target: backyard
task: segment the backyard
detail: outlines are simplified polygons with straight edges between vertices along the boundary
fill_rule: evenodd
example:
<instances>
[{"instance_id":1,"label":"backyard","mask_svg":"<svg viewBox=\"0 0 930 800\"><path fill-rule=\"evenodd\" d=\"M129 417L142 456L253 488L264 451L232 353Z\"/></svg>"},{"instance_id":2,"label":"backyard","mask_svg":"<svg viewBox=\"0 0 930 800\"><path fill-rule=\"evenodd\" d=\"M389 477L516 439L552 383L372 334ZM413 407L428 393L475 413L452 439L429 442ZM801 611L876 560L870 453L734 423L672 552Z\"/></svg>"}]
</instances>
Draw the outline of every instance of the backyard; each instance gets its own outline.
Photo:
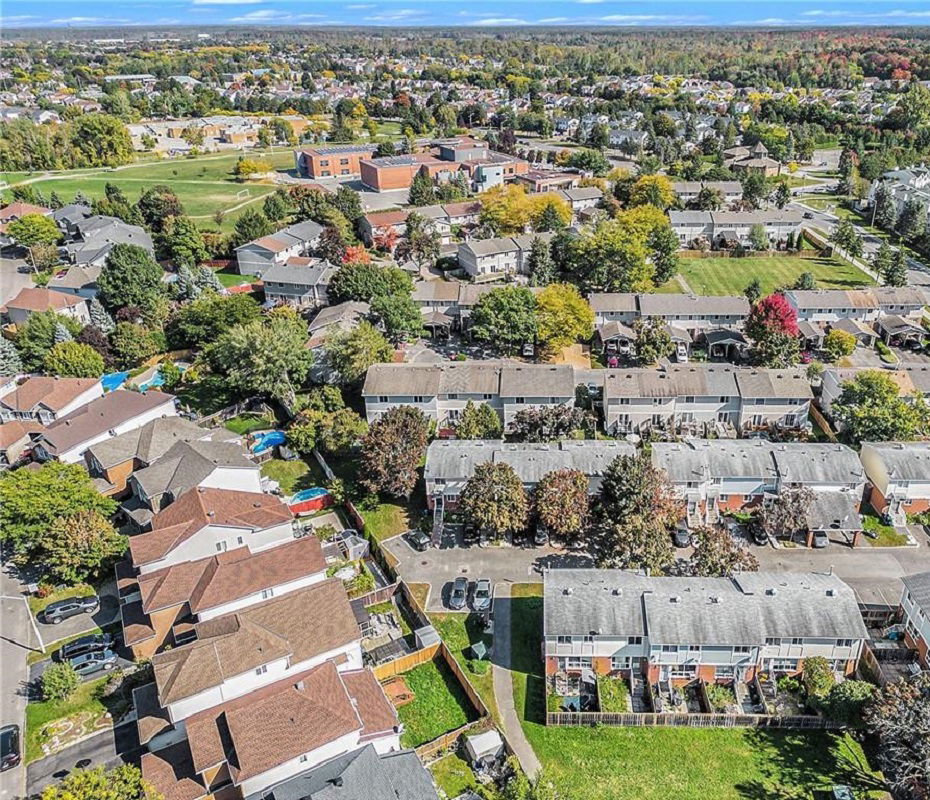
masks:
<instances>
[{"instance_id":1,"label":"backyard","mask_svg":"<svg viewBox=\"0 0 930 800\"><path fill-rule=\"evenodd\" d=\"M801 733L748 729L547 727L542 723L544 709L542 665L539 646L542 618L541 585L516 583L512 588L512 650L515 705L525 733L542 764L548 778L575 800L656 800L674 797L678 800L735 800L749 798L809 798L839 782L853 786L857 797L884 797L873 773L859 744L847 735L805 732Z\"/></svg>"},{"instance_id":2,"label":"backyard","mask_svg":"<svg viewBox=\"0 0 930 800\"><path fill-rule=\"evenodd\" d=\"M473 707L452 672L445 663L438 659L420 665L402 675L407 685L416 698L396 710L405 727L401 740L402 747L417 747L478 718L477 712Z\"/></svg>"},{"instance_id":3,"label":"backyard","mask_svg":"<svg viewBox=\"0 0 930 800\"><path fill-rule=\"evenodd\" d=\"M440 789L444 791L448 798L455 798L467 791L476 789L480 786L469 764L457 753L452 753L432 763L429 768L435 782Z\"/></svg>"},{"instance_id":4,"label":"backyard","mask_svg":"<svg viewBox=\"0 0 930 800\"><path fill-rule=\"evenodd\" d=\"M702 295L742 295L747 286L757 277L760 281L763 294L768 294L780 287L790 287L805 272L811 272L819 288L846 288L863 285L869 285L874 282L862 271L850 265L827 258L803 258L784 256L767 257L725 258L689 258L680 260L679 275L693 292ZM674 278L658 290L668 292L685 291L681 281Z\"/></svg>"},{"instance_id":5,"label":"backyard","mask_svg":"<svg viewBox=\"0 0 930 800\"><path fill-rule=\"evenodd\" d=\"M490 652L492 636L484 632L484 627L479 615L473 614L449 613L451 614L431 614L430 619L447 646L490 711L496 722L500 719L493 688L493 673L488 653L483 660L477 661L472 658L471 645L481 641Z\"/></svg>"}]
</instances>

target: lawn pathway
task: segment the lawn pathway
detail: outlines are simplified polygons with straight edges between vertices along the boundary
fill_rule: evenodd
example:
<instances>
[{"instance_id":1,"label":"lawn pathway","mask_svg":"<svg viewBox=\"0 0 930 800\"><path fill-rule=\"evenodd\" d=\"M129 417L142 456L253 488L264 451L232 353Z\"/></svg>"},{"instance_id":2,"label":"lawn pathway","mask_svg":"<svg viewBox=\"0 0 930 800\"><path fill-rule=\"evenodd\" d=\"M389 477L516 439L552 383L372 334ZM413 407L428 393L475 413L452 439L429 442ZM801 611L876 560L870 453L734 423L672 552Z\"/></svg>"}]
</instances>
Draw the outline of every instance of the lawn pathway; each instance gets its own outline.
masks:
<instances>
[{"instance_id":1,"label":"lawn pathway","mask_svg":"<svg viewBox=\"0 0 930 800\"><path fill-rule=\"evenodd\" d=\"M495 586L494 613L494 641L492 655L493 683L495 695L505 735L523 770L532 779L539 772L541 765L522 729L515 707L512 678L510 669L511 661L511 614L510 583L500 583Z\"/></svg>"},{"instance_id":2,"label":"lawn pathway","mask_svg":"<svg viewBox=\"0 0 930 800\"><path fill-rule=\"evenodd\" d=\"M689 295L693 295L697 294L690 285L684 276L680 272L675 274L675 279L681 288L684 293Z\"/></svg>"}]
</instances>

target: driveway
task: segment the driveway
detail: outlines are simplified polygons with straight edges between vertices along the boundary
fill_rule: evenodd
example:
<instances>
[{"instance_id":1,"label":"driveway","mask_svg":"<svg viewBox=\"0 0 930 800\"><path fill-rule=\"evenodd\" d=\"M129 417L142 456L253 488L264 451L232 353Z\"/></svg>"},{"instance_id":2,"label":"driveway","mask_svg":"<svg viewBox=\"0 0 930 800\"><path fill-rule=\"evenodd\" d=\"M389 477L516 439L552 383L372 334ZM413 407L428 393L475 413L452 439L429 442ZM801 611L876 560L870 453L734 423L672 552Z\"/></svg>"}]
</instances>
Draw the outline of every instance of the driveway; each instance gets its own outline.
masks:
<instances>
[{"instance_id":1,"label":"driveway","mask_svg":"<svg viewBox=\"0 0 930 800\"><path fill-rule=\"evenodd\" d=\"M63 778L73 769L94 766L104 766L108 768L124 763L138 763L144 749L139 744L136 723L133 721L94 735L56 754L31 763L26 770L26 785L29 796L40 793L44 787Z\"/></svg>"},{"instance_id":2,"label":"driveway","mask_svg":"<svg viewBox=\"0 0 930 800\"><path fill-rule=\"evenodd\" d=\"M901 578L906 575L930 570L930 539L919 527L911 527L920 547L881 548L861 547L854 550L833 542L824 549L814 550L802 547L792 548L750 547L759 561L761 570L797 572L833 572L846 582L856 591L859 601L865 603L884 603L895 605L899 602L902 589Z\"/></svg>"},{"instance_id":3,"label":"driveway","mask_svg":"<svg viewBox=\"0 0 930 800\"><path fill-rule=\"evenodd\" d=\"M486 577L494 584L505 582L538 582L542 580L541 574L544 567L580 567L593 566L593 561L584 553L570 552L552 547L526 547L496 546L492 547L462 546L459 526L448 526L449 530L440 548L420 552L414 551L403 537L396 537L383 544L399 560L398 571L406 582L427 583L431 586L428 611L448 611L446 603L450 583L461 574L471 581Z\"/></svg>"},{"instance_id":4,"label":"driveway","mask_svg":"<svg viewBox=\"0 0 930 800\"><path fill-rule=\"evenodd\" d=\"M91 631L98 627L103 627L120 619L119 602L116 595L115 583L109 582L101 588L100 601L100 606L94 614L81 614L67 619L56 625L47 624L39 621L38 627L46 647L53 642L72 636Z\"/></svg>"},{"instance_id":5,"label":"driveway","mask_svg":"<svg viewBox=\"0 0 930 800\"><path fill-rule=\"evenodd\" d=\"M50 658L33 664L29 667L28 676L29 683L34 686L38 686L40 680L46 669L56 661ZM132 660L118 655L113 669L131 670L136 668L136 664ZM105 671L101 670L81 677L81 682L86 682L96 680L109 674L112 671Z\"/></svg>"}]
</instances>

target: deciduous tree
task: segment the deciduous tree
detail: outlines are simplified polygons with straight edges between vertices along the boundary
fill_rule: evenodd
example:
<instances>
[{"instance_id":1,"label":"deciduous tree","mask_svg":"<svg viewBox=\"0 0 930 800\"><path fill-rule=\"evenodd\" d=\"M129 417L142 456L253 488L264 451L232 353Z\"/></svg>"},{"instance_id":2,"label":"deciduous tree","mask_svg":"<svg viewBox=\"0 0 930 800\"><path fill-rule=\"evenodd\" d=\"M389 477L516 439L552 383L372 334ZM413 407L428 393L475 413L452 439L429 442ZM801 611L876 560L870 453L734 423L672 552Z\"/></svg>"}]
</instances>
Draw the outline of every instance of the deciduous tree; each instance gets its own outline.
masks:
<instances>
[{"instance_id":1,"label":"deciduous tree","mask_svg":"<svg viewBox=\"0 0 930 800\"><path fill-rule=\"evenodd\" d=\"M535 342L538 330L536 314L536 298L527 288L515 286L507 286L494 289L482 296L475 305L471 317L471 331L476 339L490 343L508 353L512 353L523 344Z\"/></svg>"},{"instance_id":2,"label":"deciduous tree","mask_svg":"<svg viewBox=\"0 0 930 800\"><path fill-rule=\"evenodd\" d=\"M766 502L762 509L761 516L762 528L767 535L773 538L784 538L792 540L800 533L807 532L807 516L814 498L811 490L805 486L782 489L776 497Z\"/></svg>"},{"instance_id":3,"label":"deciduous tree","mask_svg":"<svg viewBox=\"0 0 930 800\"><path fill-rule=\"evenodd\" d=\"M930 408L919 393L909 398L900 396L898 386L890 375L877 370L866 370L857 374L854 379L843 383L841 394L832 406L833 416L844 432L857 443L863 441L910 441L930 431Z\"/></svg>"},{"instance_id":4,"label":"deciduous tree","mask_svg":"<svg viewBox=\"0 0 930 800\"><path fill-rule=\"evenodd\" d=\"M855 335L851 333L838 328L834 328L828 332L824 340L824 349L833 361L842 357L851 355L856 347L857 341Z\"/></svg>"},{"instance_id":5,"label":"deciduous tree","mask_svg":"<svg viewBox=\"0 0 930 800\"><path fill-rule=\"evenodd\" d=\"M356 384L363 380L368 369L373 365L379 363L389 363L393 361L394 350L383 334L367 321L363 321L351 331L338 331L329 335L324 343L324 347L327 361L337 374L342 384Z\"/></svg>"},{"instance_id":6,"label":"deciduous tree","mask_svg":"<svg viewBox=\"0 0 930 800\"><path fill-rule=\"evenodd\" d=\"M103 766L86 769L77 769L72 771L59 783L48 786L43 791L41 800L164 800L163 796L150 784L144 780L138 767L126 763L106 771Z\"/></svg>"},{"instance_id":7,"label":"deciduous tree","mask_svg":"<svg viewBox=\"0 0 930 800\"><path fill-rule=\"evenodd\" d=\"M184 212L183 206L174 191L168 185L160 184L148 188L143 191L137 203L137 208L146 226L152 231L161 232L170 217L182 216Z\"/></svg>"},{"instance_id":8,"label":"deciduous tree","mask_svg":"<svg viewBox=\"0 0 930 800\"><path fill-rule=\"evenodd\" d=\"M456 438L465 440L486 439L497 439L501 437L503 430L503 424L499 415L491 406L485 403L476 404L469 399L455 425Z\"/></svg>"},{"instance_id":9,"label":"deciduous tree","mask_svg":"<svg viewBox=\"0 0 930 800\"><path fill-rule=\"evenodd\" d=\"M73 336L80 332L80 323L71 317L60 315L52 311L30 313L28 320L17 333L15 343L20 355L23 367L28 371L37 371L42 368L46 354L55 344L55 333L57 326L62 325Z\"/></svg>"},{"instance_id":10,"label":"deciduous tree","mask_svg":"<svg viewBox=\"0 0 930 800\"><path fill-rule=\"evenodd\" d=\"M759 301L752 307L745 326L745 332L753 343L754 351L759 362L768 367L789 367L799 362L800 354L797 320L797 314L783 294L775 293Z\"/></svg>"},{"instance_id":11,"label":"deciduous tree","mask_svg":"<svg viewBox=\"0 0 930 800\"><path fill-rule=\"evenodd\" d=\"M663 320L658 317L651 317L647 318L639 317L634 322L634 330L636 334L635 350L637 359L641 364L649 366L656 364L660 359L668 357L672 353L673 347L671 336Z\"/></svg>"},{"instance_id":12,"label":"deciduous tree","mask_svg":"<svg viewBox=\"0 0 930 800\"><path fill-rule=\"evenodd\" d=\"M689 569L692 574L705 577L727 577L736 573L759 570L759 563L755 556L735 539L726 529L719 527L703 527L693 532L692 539L694 550L689 561Z\"/></svg>"},{"instance_id":13,"label":"deciduous tree","mask_svg":"<svg viewBox=\"0 0 930 800\"><path fill-rule=\"evenodd\" d=\"M507 534L523 530L527 524L529 504L522 482L512 467L504 462L487 462L476 466L460 495L458 507L465 519L480 529L489 532L493 538L500 538Z\"/></svg>"},{"instance_id":14,"label":"deciduous tree","mask_svg":"<svg viewBox=\"0 0 930 800\"><path fill-rule=\"evenodd\" d=\"M410 295L401 294L375 296L371 304L371 312L380 322L390 340L400 342L421 336L424 332L423 315L420 308Z\"/></svg>"},{"instance_id":15,"label":"deciduous tree","mask_svg":"<svg viewBox=\"0 0 930 800\"><path fill-rule=\"evenodd\" d=\"M549 352L556 352L581 340L590 340L594 330L594 314L589 304L580 294L575 286L565 283L554 283L545 287L536 298L537 338L541 345Z\"/></svg>"},{"instance_id":16,"label":"deciduous tree","mask_svg":"<svg viewBox=\"0 0 930 800\"><path fill-rule=\"evenodd\" d=\"M58 581L72 585L100 576L102 569L126 551L127 538L119 534L108 520L97 511L78 511L54 521L40 541L40 545L44 552L44 560L52 576Z\"/></svg>"},{"instance_id":17,"label":"deciduous tree","mask_svg":"<svg viewBox=\"0 0 930 800\"><path fill-rule=\"evenodd\" d=\"M588 523L589 513L589 480L585 473L576 469L560 469L548 473L542 477L535 487L533 495L533 506L538 519L556 536L562 539L573 541L580 539Z\"/></svg>"},{"instance_id":18,"label":"deciduous tree","mask_svg":"<svg viewBox=\"0 0 930 800\"><path fill-rule=\"evenodd\" d=\"M99 378L104 372L104 359L96 350L89 346L72 340L55 344L46 354L43 365L47 374L63 377L86 378Z\"/></svg>"},{"instance_id":19,"label":"deciduous tree","mask_svg":"<svg viewBox=\"0 0 930 800\"><path fill-rule=\"evenodd\" d=\"M47 701L63 701L68 699L76 690L82 681L70 663L66 662L58 662L48 665L42 674L41 681L43 699Z\"/></svg>"},{"instance_id":20,"label":"deciduous tree","mask_svg":"<svg viewBox=\"0 0 930 800\"><path fill-rule=\"evenodd\" d=\"M397 497L409 497L417 481L419 465L425 454L428 439L429 421L424 414L414 407L405 405L390 409L371 425L362 442L359 464L360 481L369 491L383 493Z\"/></svg>"},{"instance_id":21,"label":"deciduous tree","mask_svg":"<svg viewBox=\"0 0 930 800\"><path fill-rule=\"evenodd\" d=\"M510 433L516 441L537 442L544 442L564 439L578 432L592 432L596 423L591 413L579 408L560 405L531 407L520 410L515 414L510 427Z\"/></svg>"}]
</instances>

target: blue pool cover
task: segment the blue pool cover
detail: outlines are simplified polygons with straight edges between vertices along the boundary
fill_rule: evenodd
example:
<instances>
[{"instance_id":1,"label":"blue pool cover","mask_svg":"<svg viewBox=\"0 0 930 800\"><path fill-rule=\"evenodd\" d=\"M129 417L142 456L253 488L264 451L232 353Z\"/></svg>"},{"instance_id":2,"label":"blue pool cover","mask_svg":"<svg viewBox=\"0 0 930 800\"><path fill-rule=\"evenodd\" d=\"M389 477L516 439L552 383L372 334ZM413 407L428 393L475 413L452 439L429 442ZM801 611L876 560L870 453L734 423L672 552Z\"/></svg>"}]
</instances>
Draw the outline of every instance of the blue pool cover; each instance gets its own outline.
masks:
<instances>
[{"instance_id":1,"label":"blue pool cover","mask_svg":"<svg viewBox=\"0 0 930 800\"><path fill-rule=\"evenodd\" d=\"M264 433L256 434L256 441L252 448L253 453L260 453L271 448L285 443L286 437L283 431L277 430L273 430Z\"/></svg>"}]
</instances>

